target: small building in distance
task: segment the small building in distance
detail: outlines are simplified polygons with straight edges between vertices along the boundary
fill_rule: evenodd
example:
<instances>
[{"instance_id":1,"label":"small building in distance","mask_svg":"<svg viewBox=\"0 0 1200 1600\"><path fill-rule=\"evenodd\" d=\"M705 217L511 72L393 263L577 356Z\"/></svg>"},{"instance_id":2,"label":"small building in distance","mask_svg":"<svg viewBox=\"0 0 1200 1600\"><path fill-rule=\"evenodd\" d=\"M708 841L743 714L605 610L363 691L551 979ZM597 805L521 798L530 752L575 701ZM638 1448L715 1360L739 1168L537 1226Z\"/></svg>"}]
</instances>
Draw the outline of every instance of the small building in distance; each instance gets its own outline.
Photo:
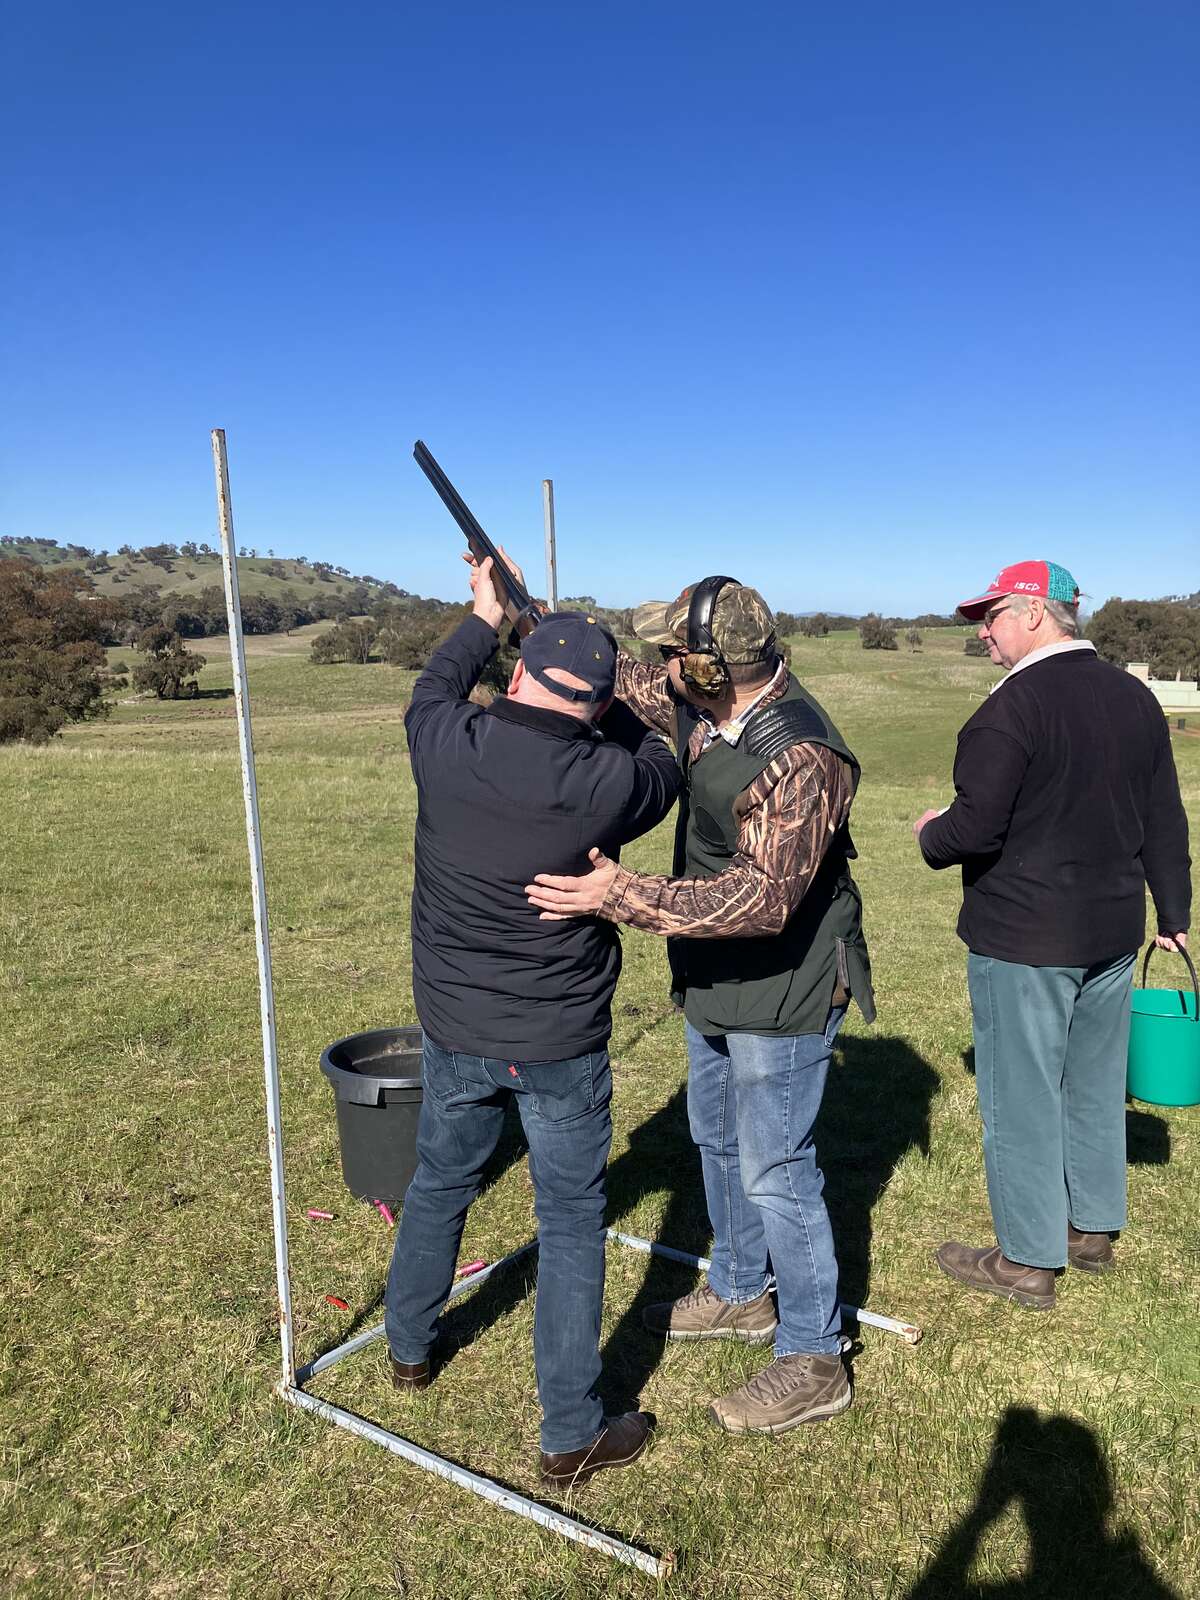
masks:
<instances>
[{"instance_id":1,"label":"small building in distance","mask_svg":"<svg viewBox=\"0 0 1200 1600\"><path fill-rule=\"evenodd\" d=\"M1169 679L1165 680L1150 678L1148 662L1129 662L1126 670L1146 684L1166 711L1200 711L1200 685L1195 680Z\"/></svg>"}]
</instances>

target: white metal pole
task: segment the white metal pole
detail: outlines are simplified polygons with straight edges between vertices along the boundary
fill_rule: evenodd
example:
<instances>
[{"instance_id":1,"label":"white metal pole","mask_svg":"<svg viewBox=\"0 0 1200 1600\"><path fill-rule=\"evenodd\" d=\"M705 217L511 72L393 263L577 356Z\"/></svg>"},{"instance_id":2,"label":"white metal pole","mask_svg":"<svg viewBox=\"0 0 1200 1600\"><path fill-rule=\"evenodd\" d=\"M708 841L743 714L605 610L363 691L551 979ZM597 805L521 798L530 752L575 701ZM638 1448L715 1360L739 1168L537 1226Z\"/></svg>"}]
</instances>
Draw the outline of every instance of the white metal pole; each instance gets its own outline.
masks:
<instances>
[{"instance_id":1,"label":"white metal pole","mask_svg":"<svg viewBox=\"0 0 1200 1600\"><path fill-rule=\"evenodd\" d=\"M269 1154L283 1383L290 1387L295 1381L295 1368L288 1255L278 1064L266 894L244 644L240 610L240 598L224 429L213 429L211 436L214 463L225 594L234 685L257 950Z\"/></svg>"},{"instance_id":2,"label":"white metal pole","mask_svg":"<svg viewBox=\"0 0 1200 1600\"><path fill-rule=\"evenodd\" d=\"M558 609L555 518L553 484L552 479L545 479L542 484L545 533L545 544L547 599L551 612Z\"/></svg>"},{"instance_id":3,"label":"white metal pole","mask_svg":"<svg viewBox=\"0 0 1200 1600\"><path fill-rule=\"evenodd\" d=\"M609 1238L639 1252L654 1254L707 1270L711 1264L709 1259L646 1239L621 1232L614 1228L609 1228L606 1233ZM918 1326L847 1304L842 1302L840 1309L844 1318L897 1334L909 1344L919 1343L923 1330Z\"/></svg>"},{"instance_id":4,"label":"white metal pole","mask_svg":"<svg viewBox=\"0 0 1200 1600\"><path fill-rule=\"evenodd\" d=\"M663 1580L672 1574L677 1563L673 1552L658 1556L624 1542L506 1488L347 1411L291 1386L280 1386L281 1398L392 1452L412 1464L463 1487L507 1511L526 1518L555 1533Z\"/></svg>"}]
</instances>

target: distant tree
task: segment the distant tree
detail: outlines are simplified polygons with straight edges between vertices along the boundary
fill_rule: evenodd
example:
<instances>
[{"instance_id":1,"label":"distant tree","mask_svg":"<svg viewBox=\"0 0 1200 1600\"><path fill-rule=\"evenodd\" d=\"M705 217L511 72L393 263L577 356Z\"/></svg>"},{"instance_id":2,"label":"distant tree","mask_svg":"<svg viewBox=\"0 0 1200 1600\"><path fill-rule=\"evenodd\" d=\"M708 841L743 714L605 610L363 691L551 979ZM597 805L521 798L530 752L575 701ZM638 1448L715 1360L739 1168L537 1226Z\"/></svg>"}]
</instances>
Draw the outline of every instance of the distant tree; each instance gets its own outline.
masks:
<instances>
[{"instance_id":1,"label":"distant tree","mask_svg":"<svg viewBox=\"0 0 1200 1600\"><path fill-rule=\"evenodd\" d=\"M360 620L343 622L336 627L320 634L314 640L310 652L310 660L315 664L329 664L340 661L364 664L370 660L377 633L375 624L369 621Z\"/></svg>"},{"instance_id":2,"label":"distant tree","mask_svg":"<svg viewBox=\"0 0 1200 1600\"><path fill-rule=\"evenodd\" d=\"M162 625L169 631L186 638L201 638L209 631L205 615L195 606L194 602L182 601L169 601L163 607L161 614Z\"/></svg>"},{"instance_id":3,"label":"distant tree","mask_svg":"<svg viewBox=\"0 0 1200 1600\"><path fill-rule=\"evenodd\" d=\"M862 648L869 649L896 650L898 647L894 629L878 613L869 613L858 623Z\"/></svg>"},{"instance_id":4,"label":"distant tree","mask_svg":"<svg viewBox=\"0 0 1200 1600\"><path fill-rule=\"evenodd\" d=\"M282 628L282 610L277 601L267 595L244 595L241 601L242 626L246 632L254 634L265 634L279 632Z\"/></svg>"},{"instance_id":5,"label":"distant tree","mask_svg":"<svg viewBox=\"0 0 1200 1600\"><path fill-rule=\"evenodd\" d=\"M989 649L986 643L973 633L964 640L964 654L970 657L984 657L990 655Z\"/></svg>"},{"instance_id":6,"label":"distant tree","mask_svg":"<svg viewBox=\"0 0 1200 1600\"><path fill-rule=\"evenodd\" d=\"M775 624L777 637L781 639L799 632L801 628L801 619L796 615L787 611L775 611Z\"/></svg>"},{"instance_id":7,"label":"distant tree","mask_svg":"<svg viewBox=\"0 0 1200 1600\"><path fill-rule=\"evenodd\" d=\"M1103 659L1124 668L1131 661L1146 661L1152 677L1173 679L1177 673L1190 679L1200 676L1200 609L1181 602L1161 601L1129 601L1114 597L1099 609L1089 621L1087 635Z\"/></svg>"},{"instance_id":8,"label":"distant tree","mask_svg":"<svg viewBox=\"0 0 1200 1600\"><path fill-rule=\"evenodd\" d=\"M183 694L193 695L197 692L196 677L206 663L206 658L187 649L178 633L160 623L144 629L135 646L144 658L133 669L133 687L140 692L153 691L159 699L178 699Z\"/></svg>"},{"instance_id":9,"label":"distant tree","mask_svg":"<svg viewBox=\"0 0 1200 1600\"><path fill-rule=\"evenodd\" d=\"M909 628L904 637L910 648L910 652L915 652L922 644L922 637L916 626Z\"/></svg>"},{"instance_id":10,"label":"distant tree","mask_svg":"<svg viewBox=\"0 0 1200 1600\"><path fill-rule=\"evenodd\" d=\"M829 619L822 611L798 618L798 630L804 637L825 637L829 631Z\"/></svg>"},{"instance_id":11,"label":"distant tree","mask_svg":"<svg viewBox=\"0 0 1200 1600\"><path fill-rule=\"evenodd\" d=\"M22 557L0 561L0 742L20 740L44 744L67 722L99 717L108 712L102 698L105 657L100 641L106 637L113 623L112 604L95 598L91 581L74 569L55 574Z\"/></svg>"}]
</instances>

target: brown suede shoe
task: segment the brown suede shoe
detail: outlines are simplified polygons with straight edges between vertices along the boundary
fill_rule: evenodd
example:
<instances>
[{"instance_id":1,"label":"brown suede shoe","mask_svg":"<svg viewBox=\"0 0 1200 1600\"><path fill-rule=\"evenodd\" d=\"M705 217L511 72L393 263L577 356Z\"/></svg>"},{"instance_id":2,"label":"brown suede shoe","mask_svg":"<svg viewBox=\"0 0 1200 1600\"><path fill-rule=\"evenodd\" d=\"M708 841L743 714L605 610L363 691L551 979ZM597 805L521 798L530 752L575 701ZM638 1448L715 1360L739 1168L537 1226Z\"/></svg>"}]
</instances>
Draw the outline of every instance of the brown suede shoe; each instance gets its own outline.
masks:
<instances>
[{"instance_id":1,"label":"brown suede shoe","mask_svg":"<svg viewBox=\"0 0 1200 1600\"><path fill-rule=\"evenodd\" d=\"M706 1283L676 1301L653 1303L643 1309L643 1325L651 1331L665 1335L668 1340L685 1341L735 1339L750 1343L760 1343L773 1339L778 1324L770 1294L766 1292L750 1302L735 1304L723 1301Z\"/></svg>"},{"instance_id":2,"label":"brown suede shoe","mask_svg":"<svg viewBox=\"0 0 1200 1600\"><path fill-rule=\"evenodd\" d=\"M648 1442L652 1427L651 1419L643 1412L631 1412L606 1419L600 1432L591 1444L575 1451L555 1453L542 1452L540 1460L541 1479L548 1485L558 1489L569 1489L581 1486L601 1469L627 1467L639 1457Z\"/></svg>"},{"instance_id":3,"label":"brown suede shoe","mask_svg":"<svg viewBox=\"0 0 1200 1600\"><path fill-rule=\"evenodd\" d=\"M1116 1269L1116 1262L1110 1235L1105 1232L1091 1233L1078 1230L1068 1222L1068 1265L1093 1274L1106 1274Z\"/></svg>"},{"instance_id":4,"label":"brown suede shoe","mask_svg":"<svg viewBox=\"0 0 1200 1600\"><path fill-rule=\"evenodd\" d=\"M775 1358L766 1368L726 1396L712 1402L708 1415L727 1431L735 1433L757 1432L771 1434L783 1433L807 1423L825 1420L849 1408L853 1395L840 1355L794 1354Z\"/></svg>"},{"instance_id":5,"label":"brown suede shoe","mask_svg":"<svg viewBox=\"0 0 1200 1600\"><path fill-rule=\"evenodd\" d=\"M397 1390L404 1391L422 1390L429 1387L432 1381L431 1364L428 1359L418 1363L402 1363L389 1353L392 1384Z\"/></svg>"},{"instance_id":6,"label":"brown suede shoe","mask_svg":"<svg viewBox=\"0 0 1200 1600\"><path fill-rule=\"evenodd\" d=\"M947 1241L936 1252L937 1263L945 1273L974 1289L993 1293L1030 1309L1051 1310L1055 1304L1054 1273L1052 1269L1031 1267L1010 1261L996 1245L990 1248L972 1248L955 1241Z\"/></svg>"}]
</instances>

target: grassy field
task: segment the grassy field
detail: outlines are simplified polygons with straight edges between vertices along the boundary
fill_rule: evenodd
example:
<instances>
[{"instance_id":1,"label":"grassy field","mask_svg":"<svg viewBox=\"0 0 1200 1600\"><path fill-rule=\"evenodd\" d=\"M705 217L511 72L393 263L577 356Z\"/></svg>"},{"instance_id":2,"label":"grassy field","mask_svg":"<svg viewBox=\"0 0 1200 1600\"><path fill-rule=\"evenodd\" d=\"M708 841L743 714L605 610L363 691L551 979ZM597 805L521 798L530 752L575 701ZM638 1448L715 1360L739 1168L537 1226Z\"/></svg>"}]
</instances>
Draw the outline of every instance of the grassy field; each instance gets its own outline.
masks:
<instances>
[{"instance_id":1,"label":"grassy field","mask_svg":"<svg viewBox=\"0 0 1200 1600\"><path fill-rule=\"evenodd\" d=\"M6 1448L0 1500L0 1587L10 1596L523 1597L644 1595L653 1582L543 1533L280 1403L254 951L228 657L212 649L198 701L122 707L43 750L0 749L4 860L0 897L0 981L7 1076L0 1206L6 1244L0 1370ZM682 1559L671 1597L921 1600L968 1596L1123 1597L1200 1595L1198 1456L1200 1111L1129 1109L1131 1218L1112 1280L1066 1274L1052 1317L960 1292L935 1269L931 1252L945 1237L988 1240L955 875L927 872L908 833L912 816L947 799L955 732L995 676L947 631L916 653L863 653L852 635L796 642L795 667L840 722L866 770L854 821L880 1007L876 1026L849 1025L818 1130L848 1298L923 1325L919 1347L864 1329L853 1358L856 1404L841 1420L774 1440L717 1433L704 1406L767 1359L744 1347L663 1347L640 1329L640 1305L692 1286L687 1269L611 1251L604 1348L612 1404L639 1401L661 1421L653 1453L633 1471L599 1476L574 1502L596 1524ZM326 1042L362 1028L413 1021L407 928L414 803L401 718L412 676L380 666L311 668L300 639L252 641L251 675L277 986L296 1325L302 1359L377 1321L391 1235L341 1188L331 1101L317 1064ZM531 1274L517 1271L465 1298L447 1319L458 1353L427 1395L403 1399L390 1389L379 1344L314 1382L313 1391L537 1496ZM612 1220L698 1252L708 1243L696 1161L686 1132L682 1027L668 1007L661 945L631 933L615 1009ZM464 1254L492 1259L530 1236L533 1220L518 1139L507 1136L464 1239ZM1200 816L1200 741L1175 744L1193 825ZM644 870L667 865L669 824L626 855ZM332 1224L305 1220L310 1205L337 1213Z\"/></svg>"}]
</instances>

